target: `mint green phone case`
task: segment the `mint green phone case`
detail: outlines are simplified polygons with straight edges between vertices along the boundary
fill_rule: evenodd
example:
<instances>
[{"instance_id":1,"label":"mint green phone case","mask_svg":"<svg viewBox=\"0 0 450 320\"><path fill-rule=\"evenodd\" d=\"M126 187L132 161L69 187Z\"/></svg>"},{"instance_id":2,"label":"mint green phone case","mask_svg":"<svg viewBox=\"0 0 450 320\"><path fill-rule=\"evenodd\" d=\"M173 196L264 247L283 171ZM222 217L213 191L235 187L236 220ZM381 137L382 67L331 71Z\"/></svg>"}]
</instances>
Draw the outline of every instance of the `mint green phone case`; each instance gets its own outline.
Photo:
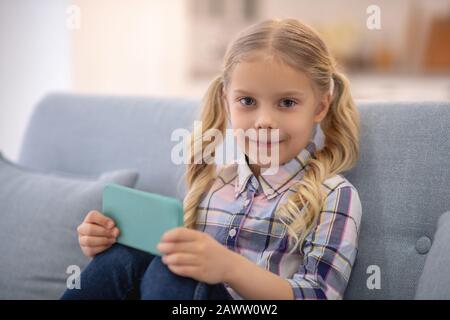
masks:
<instances>
[{"instance_id":1,"label":"mint green phone case","mask_svg":"<svg viewBox=\"0 0 450 320\"><path fill-rule=\"evenodd\" d=\"M159 242L162 235L170 229L183 225L183 208L181 202L177 199L126 187L116 184L108 184L104 187L103 194L103 214L112 218L115 222L120 231L117 242L128 246L148 252L155 255L161 255L156 246Z\"/></svg>"}]
</instances>

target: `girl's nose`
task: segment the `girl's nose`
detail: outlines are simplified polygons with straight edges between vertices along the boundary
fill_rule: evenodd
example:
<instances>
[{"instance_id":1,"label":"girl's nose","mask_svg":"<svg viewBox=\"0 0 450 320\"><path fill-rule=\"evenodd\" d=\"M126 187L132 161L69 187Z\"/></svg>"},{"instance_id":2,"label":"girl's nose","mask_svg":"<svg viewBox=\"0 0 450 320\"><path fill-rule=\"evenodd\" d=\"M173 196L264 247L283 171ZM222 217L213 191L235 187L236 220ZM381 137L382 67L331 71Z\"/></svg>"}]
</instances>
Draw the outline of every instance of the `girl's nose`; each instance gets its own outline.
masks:
<instances>
[{"instance_id":1,"label":"girl's nose","mask_svg":"<svg viewBox=\"0 0 450 320\"><path fill-rule=\"evenodd\" d=\"M255 129L262 129L264 128L269 129L267 128L273 129L278 128L277 124L276 117L272 112L268 111L261 111L258 115L258 117L257 117L254 125Z\"/></svg>"}]
</instances>

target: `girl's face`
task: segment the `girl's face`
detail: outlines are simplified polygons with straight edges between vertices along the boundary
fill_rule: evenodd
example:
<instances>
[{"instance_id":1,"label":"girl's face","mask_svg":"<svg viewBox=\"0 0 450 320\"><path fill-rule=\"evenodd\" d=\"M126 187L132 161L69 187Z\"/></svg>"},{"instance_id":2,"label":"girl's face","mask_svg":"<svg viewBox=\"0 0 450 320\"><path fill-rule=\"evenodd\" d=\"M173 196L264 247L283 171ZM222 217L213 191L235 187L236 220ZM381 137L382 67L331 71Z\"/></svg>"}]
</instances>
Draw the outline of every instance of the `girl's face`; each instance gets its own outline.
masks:
<instances>
[{"instance_id":1,"label":"girl's face","mask_svg":"<svg viewBox=\"0 0 450 320\"><path fill-rule=\"evenodd\" d=\"M284 164L296 156L308 143L312 137L312 132L315 124L321 122L325 117L329 107L330 96L328 93L319 99L315 93L311 82L305 73L291 67L272 58L267 58L237 63L232 73L229 85L224 91L223 97L227 105L231 120L232 127L235 132L239 129L246 131L250 129L258 130L266 128L268 135L267 141L271 138L270 131L278 128L279 141L272 141L272 148L277 142L279 153L278 158L279 164ZM239 146L252 160L258 162L251 168L257 170L259 175L259 167L268 167L249 155L249 150L258 150L262 148L270 148L270 144L258 144L255 140L246 138L245 146ZM253 143L253 148L248 147Z\"/></svg>"}]
</instances>

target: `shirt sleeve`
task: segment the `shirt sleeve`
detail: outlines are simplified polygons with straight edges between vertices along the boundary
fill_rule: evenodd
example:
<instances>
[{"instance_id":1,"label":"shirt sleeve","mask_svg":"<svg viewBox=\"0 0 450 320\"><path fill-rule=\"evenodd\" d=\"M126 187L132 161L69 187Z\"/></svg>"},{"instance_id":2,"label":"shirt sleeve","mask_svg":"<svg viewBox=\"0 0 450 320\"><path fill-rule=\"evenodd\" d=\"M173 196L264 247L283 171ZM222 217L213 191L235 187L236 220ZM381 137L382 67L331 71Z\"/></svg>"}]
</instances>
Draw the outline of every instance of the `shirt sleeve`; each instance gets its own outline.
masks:
<instances>
[{"instance_id":1,"label":"shirt sleeve","mask_svg":"<svg viewBox=\"0 0 450 320\"><path fill-rule=\"evenodd\" d=\"M343 186L330 191L322 209L316 226L305 239L301 249L303 260L297 272L287 280L292 287L295 299L342 299L345 291L358 250L357 244L362 210L359 196L357 190L352 186Z\"/></svg>"}]
</instances>

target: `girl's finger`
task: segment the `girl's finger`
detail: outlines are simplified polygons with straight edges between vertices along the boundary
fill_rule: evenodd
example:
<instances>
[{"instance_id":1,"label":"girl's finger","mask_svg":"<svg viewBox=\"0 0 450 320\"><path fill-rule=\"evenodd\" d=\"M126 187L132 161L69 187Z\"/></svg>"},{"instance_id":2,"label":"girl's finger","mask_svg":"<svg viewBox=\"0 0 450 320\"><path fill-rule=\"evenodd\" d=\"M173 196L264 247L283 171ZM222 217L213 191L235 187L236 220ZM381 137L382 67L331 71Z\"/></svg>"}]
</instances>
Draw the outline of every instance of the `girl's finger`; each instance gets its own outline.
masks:
<instances>
[{"instance_id":1,"label":"girl's finger","mask_svg":"<svg viewBox=\"0 0 450 320\"><path fill-rule=\"evenodd\" d=\"M168 268L173 272L181 276L194 278L195 276L198 272L198 268L197 266L183 265L184 266L178 265L168 265Z\"/></svg>"},{"instance_id":2,"label":"girl's finger","mask_svg":"<svg viewBox=\"0 0 450 320\"><path fill-rule=\"evenodd\" d=\"M192 241L197 240L202 233L200 231L196 230L189 229L185 227L178 227L165 232L161 238L161 241Z\"/></svg>"},{"instance_id":3,"label":"girl's finger","mask_svg":"<svg viewBox=\"0 0 450 320\"><path fill-rule=\"evenodd\" d=\"M109 229L113 228L115 224L113 220L106 216L95 210L91 210L87 215L84 221L85 222L98 224L105 227Z\"/></svg>"},{"instance_id":4,"label":"girl's finger","mask_svg":"<svg viewBox=\"0 0 450 320\"><path fill-rule=\"evenodd\" d=\"M118 235L119 230L116 228L112 229L108 229L102 226L97 225L92 223L82 223L77 229L78 232L82 235L94 236L115 237Z\"/></svg>"},{"instance_id":5,"label":"girl's finger","mask_svg":"<svg viewBox=\"0 0 450 320\"><path fill-rule=\"evenodd\" d=\"M108 246L90 247L81 246L82 251L89 256L92 257L98 254L99 253L104 251L111 247L111 245L106 245Z\"/></svg>"},{"instance_id":6,"label":"girl's finger","mask_svg":"<svg viewBox=\"0 0 450 320\"><path fill-rule=\"evenodd\" d=\"M158 243L157 248L160 251L165 254L169 254L178 252L187 253L194 253L198 251L196 243L191 241L192 242L170 242L164 241L166 242L162 242Z\"/></svg>"},{"instance_id":7,"label":"girl's finger","mask_svg":"<svg viewBox=\"0 0 450 320\"><path fill-rule=\"evenodd\" d=\"M163 263L170 265L182 265L197 266L198 264L198 258L196 255L187 253L175 253L177 254L164 255L162 258Z\"/></svg>"},{"instance_id":8,"label":"girl's finger","mask_svg":"<svg viewBox=\"0 0 450 320\"><path fill-rule=\"evenodd\" d=\"M96 247L110 245L114 243L115 242L114 238L103 237L87 236L80 236L79 238L79 242L81 246L90 247Z\"/></svg>"}]
</instances>

